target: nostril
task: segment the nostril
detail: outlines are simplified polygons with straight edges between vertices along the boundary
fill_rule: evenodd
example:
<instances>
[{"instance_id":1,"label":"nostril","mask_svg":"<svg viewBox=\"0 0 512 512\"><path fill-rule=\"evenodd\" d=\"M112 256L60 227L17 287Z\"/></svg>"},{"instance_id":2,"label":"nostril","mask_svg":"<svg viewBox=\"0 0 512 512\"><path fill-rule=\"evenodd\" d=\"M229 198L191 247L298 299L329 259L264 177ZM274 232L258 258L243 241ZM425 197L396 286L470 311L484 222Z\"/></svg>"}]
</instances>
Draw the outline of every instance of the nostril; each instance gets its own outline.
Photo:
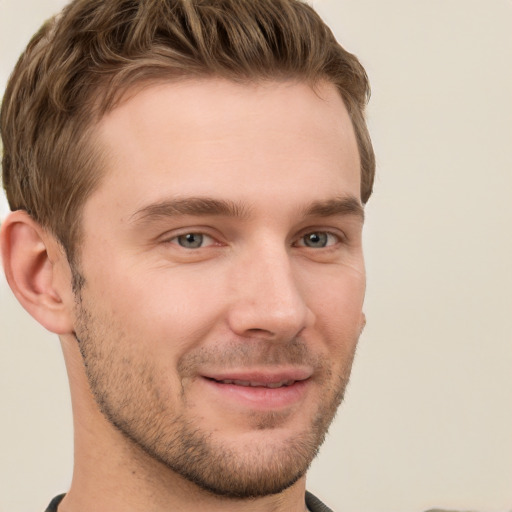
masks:
<instances>
[{"instance_id":1,"label":"nostril","mask_svg":"<svg viewBox=\"0 0 512 512\"><path fill-rule=\"evenodd\" d=\"M246 331L252 334L268 334L271 332L269 331L264 329L258 328L251 328Z\"/></svg>"},{"instance_id":2,"label":"nostril","mask_svg":"<svg viewBox=\"0 0 512 512\"><path fill-rule=\"evenodd\" d=\"M274 287L259 285L259 289L252 286L245 286L234 294L233 301L230 305L227 315L227 321L231 330L239 336L265 340L275 340L290 339L296 336L310 323L310 314L306 302L298 290L289 285L274 282Z\"/></svg>"}]
</instances>

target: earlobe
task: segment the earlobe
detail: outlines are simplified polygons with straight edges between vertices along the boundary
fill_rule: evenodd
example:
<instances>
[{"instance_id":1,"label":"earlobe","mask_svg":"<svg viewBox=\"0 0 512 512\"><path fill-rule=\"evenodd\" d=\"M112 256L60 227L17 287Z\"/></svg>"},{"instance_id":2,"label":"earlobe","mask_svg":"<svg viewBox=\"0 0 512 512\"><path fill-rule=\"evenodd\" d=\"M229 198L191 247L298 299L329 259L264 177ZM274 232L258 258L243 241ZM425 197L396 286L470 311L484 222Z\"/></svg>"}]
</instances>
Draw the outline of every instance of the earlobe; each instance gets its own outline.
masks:
<instances>
[{"instance_id":1,"label":"earlobe","mask_svg":"<svg viewBox=\"0 0 512 512\"><path fill-rule=\"evenodd\" d=\"M1 225L0 240L4 270L8 282L19 302L37 321L50 331L59 334L64 334L72 332L72 298L70 276L62 275L67 273L68 265L64 253L55 239L24 211L15 211L10 214Z\"/></svg>"}]
</instances>

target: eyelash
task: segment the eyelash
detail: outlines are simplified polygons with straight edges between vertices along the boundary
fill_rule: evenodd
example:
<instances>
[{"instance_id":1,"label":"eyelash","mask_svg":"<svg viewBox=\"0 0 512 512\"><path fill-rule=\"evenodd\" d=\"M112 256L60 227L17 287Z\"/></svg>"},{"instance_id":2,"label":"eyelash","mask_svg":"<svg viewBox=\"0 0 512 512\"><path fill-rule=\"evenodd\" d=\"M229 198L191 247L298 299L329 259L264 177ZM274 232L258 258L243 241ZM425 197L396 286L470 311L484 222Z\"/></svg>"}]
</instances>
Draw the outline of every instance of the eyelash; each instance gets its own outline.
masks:
<instances>
[{"instance_id":1,"label":"eyelash","mask_svg":"<svg viewBox=\"0 0 512 512\"><path fill-rule=\"evenodd\" d=\"M215 240L213 237L207 234L200 231L192 231L184 233L175 236L165 241L168 243L173 243L185 249L194 250L194 249L205 248L202 244L207 238L213 242L207 245L210 246L215 245ZM180 243L179 239L187 237L192 237L190 236L200 237L200 241L201 245L194 247L186 247Z\"/></svg>"},{"instance_id":2,"label":"eyelash","mask_svg":"<svg viewBox=\"0 0 512 512\"><path fill-rule=\"evenodd\" d=\"M292 245L296 247L303 247L313 249L329 249L343 242L345 237L329 231L319 229L302 233ZM188 250L192 250L219 245L219 243L215 241L215 238L201 231L190 231L171 237L164 242L174 244ZM187 237L200 237L199 245L192 247L187 247L178 240ZM306 239L309 235L311 243L315 243L314 236L319 237L320 241L325 240L326 245L322 245L319 247L314 247L310 245L307 245ZM206 238L213 242L203 246ZM193 244L193 240L190 242Z\"/></svg>"},{"instance_id":3,"label":"eyelash","mask_svg":"<svg viewBox=\"0 0 512 512\"><path fill-rule=\"evenodd\" d=\"M328 231L322 230L313 230L315 231L310 231L301 235L295 245L302 247L315 248L311 246L307 246L306 237L310 237L309 240L312 241L314 236L320 236L320 238L325 237L326 246L316 247L316 249L328 249L333 247L342 242L343 240L341 236L337 234ZM329 239L334 240L334 242L329 244ZM304 244L299 244L300 240L304 242Z\"/></svg>"}]
</instances>

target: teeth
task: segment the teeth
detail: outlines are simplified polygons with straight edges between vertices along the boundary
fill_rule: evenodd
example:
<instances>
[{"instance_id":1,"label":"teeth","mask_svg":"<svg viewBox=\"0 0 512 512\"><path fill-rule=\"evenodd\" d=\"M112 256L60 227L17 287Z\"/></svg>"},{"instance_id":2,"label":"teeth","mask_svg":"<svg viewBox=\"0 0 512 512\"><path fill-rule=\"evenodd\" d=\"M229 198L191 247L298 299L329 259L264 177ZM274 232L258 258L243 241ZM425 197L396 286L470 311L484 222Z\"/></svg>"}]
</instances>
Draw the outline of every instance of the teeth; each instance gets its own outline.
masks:
<instances>
[{"instance_id":1,"label":"teeth","mask_svg":"<svg viewBox=\"0 0 512 512\"><path fill-rule=\"evenodd\" d=\"M247 387L265 387L273 389L291 385L295 382L292 380L270 383L256 382L237 380L232 380L226 379L227 380L218 381L223 384L232 384Z\"/></svg>"}]
</instances>

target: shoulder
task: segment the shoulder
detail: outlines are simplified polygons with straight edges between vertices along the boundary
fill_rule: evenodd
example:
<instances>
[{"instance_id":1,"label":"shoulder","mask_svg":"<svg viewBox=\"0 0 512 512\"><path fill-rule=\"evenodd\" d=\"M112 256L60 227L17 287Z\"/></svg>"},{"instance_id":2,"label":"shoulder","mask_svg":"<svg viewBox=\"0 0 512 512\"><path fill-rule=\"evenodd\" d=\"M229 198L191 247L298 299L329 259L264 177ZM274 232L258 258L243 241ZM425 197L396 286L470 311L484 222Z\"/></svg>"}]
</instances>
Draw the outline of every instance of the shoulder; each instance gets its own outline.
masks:
<instances>
[{"instance_id":1,"label":"shoulder","mask_svg":"<svg viewBox=\"0 0 512 512\"><path fill-rule=\"evenodd\" d=\"M57 512L57 508L59 504L62 500L64 498L65 494L61 494L53 499L48 506L45 512Z\"/></svg>"},{"instance_id":2,"label":"shoulder","mask_svg":"<svg viewBox=\"0 0 512 512\"><path fill-rule=\"evenodd\" d=\"M306 492L305 500L307 508L311 512L334 512L323 503L315 496L307 491Z\"/></svg>"}]
</instances>

